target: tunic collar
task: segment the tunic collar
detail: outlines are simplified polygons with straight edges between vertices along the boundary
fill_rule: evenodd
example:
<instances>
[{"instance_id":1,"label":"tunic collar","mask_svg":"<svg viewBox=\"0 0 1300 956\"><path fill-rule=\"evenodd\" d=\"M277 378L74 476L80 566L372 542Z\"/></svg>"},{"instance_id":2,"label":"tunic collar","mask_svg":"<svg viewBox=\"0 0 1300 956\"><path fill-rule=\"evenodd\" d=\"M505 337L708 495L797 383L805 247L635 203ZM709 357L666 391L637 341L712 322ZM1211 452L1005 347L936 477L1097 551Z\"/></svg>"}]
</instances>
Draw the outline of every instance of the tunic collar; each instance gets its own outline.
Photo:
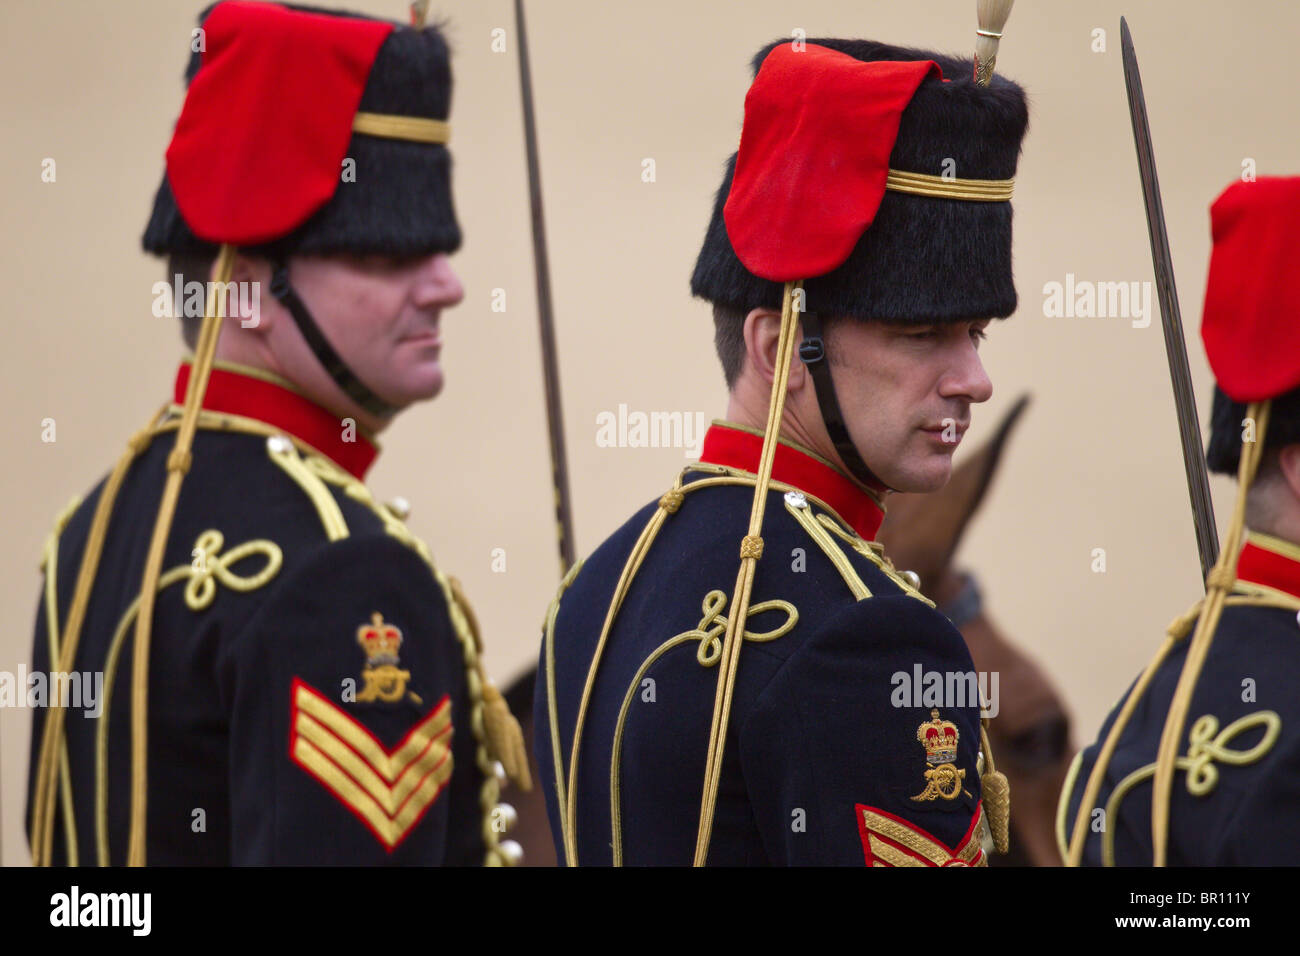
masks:
<instances>
[{"instance_id":1,"label":"tunic collar","mask_svg":"<svg viewBox=\"0 0 1300 956\"><path fill-rule=\"evenodd\" d=\"M832 509L865 540L873 541L884 519L884 509L879 493L858 482L813 452L791 442L780 440L773 461L772 479L799 489L820 500ZM705 435L701 456L701 463L720 465L755 474L759 467L763 438L757 431L727 422L715 421Z\"/></svg>"},{"instance_id":2,"label":"tunic collar","mask_svg":"<svg viewBox=\"0 0 1300 956\"><path fill-rule=\"evenodd\" d=\"M1250 531L1239 558L1237 569L1237 580L1300 598L1300 546L1276 537Z\"/></svg>"},{"instance_id":3,"label":"tunic collar","mask_svg":"<svg viewBox=\"0 0 1300 956\"><path fill-rule=\"evenodd\" d=\"M315 403L296 390L290 382L272 373L226 361L219 361L214 364L203 400L203 409L262 422L295 437L330 459L359 480L363 480L380 449L378 444L357 426L346 431L350 440L345 440L345 428L339 416ZM178 405L183 404L192 365L188 358L179 366L174 387L174 400Z\"/></svg>"}]
</instances>

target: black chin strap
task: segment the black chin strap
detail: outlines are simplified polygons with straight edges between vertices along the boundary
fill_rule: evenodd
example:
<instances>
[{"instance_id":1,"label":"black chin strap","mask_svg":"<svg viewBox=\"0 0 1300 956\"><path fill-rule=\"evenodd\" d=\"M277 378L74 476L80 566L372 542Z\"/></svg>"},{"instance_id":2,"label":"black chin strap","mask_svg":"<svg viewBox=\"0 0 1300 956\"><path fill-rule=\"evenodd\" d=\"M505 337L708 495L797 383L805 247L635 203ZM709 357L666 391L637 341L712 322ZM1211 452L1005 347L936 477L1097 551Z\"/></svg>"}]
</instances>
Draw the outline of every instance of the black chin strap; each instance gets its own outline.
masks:
<instances>
[{"instance_id":1,"label":"black chin strap","mask_svg":"<svg viewBox=\"0 0 1300 956\"><path fill-rule=\"evenodd\" d=\"M330 344L307 308L289 282L287 263L278 260L272 262L273 269L270 288L272 294L288 310L311 350L326 372L344 393L367 412L378 417L387 418L399 411L399 407L390 404L376 394L356 376Z\"/></svg>"},{"instance_id":2,"label":"black chin strap","mask_svg":"<svg viewBox=\"0 0 1300 956\"><path fill-rule=\"evenodd\" d=\"M811 376L820 411L828 433L836 450L851 474L859 481L875 488L889 488L869 468L852 442L839 405L827 357L822 325L814 313L800 313L800 320L806 334L799 347L799 357Z\"/></svg>"}]
</instances>

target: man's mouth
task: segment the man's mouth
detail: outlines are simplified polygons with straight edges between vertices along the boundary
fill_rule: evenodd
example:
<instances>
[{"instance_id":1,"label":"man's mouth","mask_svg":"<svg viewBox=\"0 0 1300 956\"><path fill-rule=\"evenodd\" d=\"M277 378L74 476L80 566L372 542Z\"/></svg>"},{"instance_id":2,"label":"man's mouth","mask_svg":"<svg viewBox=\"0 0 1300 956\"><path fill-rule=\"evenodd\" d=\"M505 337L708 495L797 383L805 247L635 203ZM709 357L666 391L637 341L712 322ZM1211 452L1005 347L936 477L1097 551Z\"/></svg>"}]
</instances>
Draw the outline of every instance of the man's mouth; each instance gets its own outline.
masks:
<instances>
[{"instance_id":1,"label":"man's mouth","mask_svg":"<svg viewBox=\"0 0 1300 956\"><path fill-rule=\"evenodd\" d=\"M402 337L399 341L403 344L410 344L419 346L438 347L442 346L442 339L440 329L435 328L433 329L427 329Z\"/></svg>"},{"instance_id":2,"label":"man's mouth","mask_svg":"<svg viewBox=\"0 0 1300 956\"><path fill-rule=\"evenodd\" d=\"M969 427L969 422L963 423L958 423L953 420L949 420L945 423L932 426L923 426L921 430L925 431L946 444L955 445L959 443Z\"/></svg>"}]
</instances>

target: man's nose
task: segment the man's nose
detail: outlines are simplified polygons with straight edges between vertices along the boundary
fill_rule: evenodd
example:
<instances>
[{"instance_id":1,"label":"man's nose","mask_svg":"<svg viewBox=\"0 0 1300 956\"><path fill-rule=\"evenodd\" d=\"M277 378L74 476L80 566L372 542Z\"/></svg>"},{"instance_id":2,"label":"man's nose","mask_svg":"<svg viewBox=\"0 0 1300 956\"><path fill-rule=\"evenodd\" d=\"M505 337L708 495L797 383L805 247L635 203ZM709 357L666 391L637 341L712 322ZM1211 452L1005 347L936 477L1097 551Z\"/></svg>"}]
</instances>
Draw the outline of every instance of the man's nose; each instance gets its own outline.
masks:
<instances>
[{"instance_id":1,"label":"man's nose","mask_svg":"<svg viewBox=\"0 0 1300 956\"><path fill-rule=\"evenodd\" d=\"M464 290L461 281L451 266L449 256L444 253L437 253L428 259L421 269L416 295L417 304L450 307L460 303L464 297Z\"/></svg>"},{"instance_id":2,"label":"man's nose","mask_svg":"<svg viewBox=\"0 0 1300 956\"><path fill-rule=\"evenodd\" d=\"M965 398L972 403L982 403L988 401L993 393L992 383L985 370L977 350L973 342L963 346L959 358L940 384L940 393L946 398Z\"/></svg>"}]
</instances>

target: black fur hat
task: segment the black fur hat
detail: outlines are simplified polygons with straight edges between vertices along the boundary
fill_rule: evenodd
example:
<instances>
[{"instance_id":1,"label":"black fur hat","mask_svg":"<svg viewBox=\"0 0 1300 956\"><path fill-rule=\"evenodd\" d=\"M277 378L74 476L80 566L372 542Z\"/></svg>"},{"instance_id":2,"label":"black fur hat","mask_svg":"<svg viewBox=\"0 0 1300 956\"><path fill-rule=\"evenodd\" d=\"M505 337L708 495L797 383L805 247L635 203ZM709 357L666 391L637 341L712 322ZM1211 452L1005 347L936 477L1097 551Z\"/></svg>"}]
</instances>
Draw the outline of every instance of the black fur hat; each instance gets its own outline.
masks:
<instances>
[{"instance_id":1,"label":"black fur hat","mask_svg":"<svg viewBox=\"0 0 1300 956\"><path fill-rule=\"evenodd\" d=\"M826 275L805 281L805 310L823 315L922 323L1009 316L1016 308L1017 298L1011 270L1011 202L981 202L934 198L886 190L875 219L842 265ZM948 83L933 77L924 81L903 114L889 165L896 170L943 175L945 158L953 160L958 179L1012 179L1029 118L1025 94L1019 85L995 73L989 87L975 85L972 60L864 40L810 39L806 41L867 61L935 60ZM782 309L783 284L756 277L741 264L728 237L723 215L738 157L734 153L727 163L708 230L690 282L694 296L744 311L758 307ZM768 54L787 39L766 45L752 60L755 74Z\"/></svg>"},{"instance_id":2,"label":"black fur hat","mask_svg":"<svg viewBox=\"0 0 1300 956\"><path fill-rule=\"evenodd\" d=\"M1209 440L1206 455L1208 468L1211 472L1237 475L1239 468L1242 443L1243 422L1248 408L1246 404L1232 401L1216 384L1214 390ZM1300 387L1273 399L1264 441L1264 453L1300 441Z\"/></svg>"},{"instance_id":3,"label":"black fur hat","mask_svg":"<svg viewBox=\"0 0 1300 956\"><path fill-rule=\"evenodd\" d=\"M446 145L389 139L353 132L346 156L355 161L355 181L342 181L332 198L292 233L273 242L246 250L252 253L280 257L291 254L421 255L457 251L462 240L450 189L451 157ZM418 30L398 23L380 46L360 100L359 111L448 120L452 83L448 43L435 25ZM196 237L182 218L165 173L141 244L150 254L216 254L217 247ZM289 10L373 20L377 18L349 12L287 4ZM201 53L192 53L186 73L187 84L193 81L201 65ZM215 4L202 11L197 22L204 23Z\"/></svg>"}]
</instances>

